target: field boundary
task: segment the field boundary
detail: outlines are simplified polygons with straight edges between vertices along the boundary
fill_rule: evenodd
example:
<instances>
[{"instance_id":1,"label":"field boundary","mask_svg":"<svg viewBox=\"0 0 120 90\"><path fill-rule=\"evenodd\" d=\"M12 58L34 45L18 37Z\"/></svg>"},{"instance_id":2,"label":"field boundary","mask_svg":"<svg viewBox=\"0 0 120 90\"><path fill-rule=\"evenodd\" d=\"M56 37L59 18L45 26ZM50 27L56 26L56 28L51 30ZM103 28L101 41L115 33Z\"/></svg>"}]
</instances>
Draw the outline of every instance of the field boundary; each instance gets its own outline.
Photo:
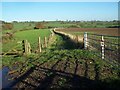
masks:
<instances>
[{"instance_id":1,"label":"field boundary","mask_svg":"<svg viewBox=\"0 0 120 90\"><path fill-rule=\"evenodd\" d=\"M33 43L36 44L37 44L36 50L35 48L34 50L31 46L31 44L27 39L17 42L17 44L16 46L12 47L13 48L5 52L0 54L1 56L10 55L14 55L25 54L25 55L33 53L37 53L42 52L42 49L44 49L48 47L52 44L52 42L56 41L52 39L54 39L54 33L52 29L50 29L50 33L51 32L49 36L47 36L49 37L45 36L42 44L41 39L41 38L39 35L38 38L37 42ZM17 50L16 47L18 47L18 45L23 47L21 47L21 50Z\"/></svg>"},{"instance_id":2,"label":"field boundary","mask_svg":"<svg viewBox=\"0 0 120 90\"><path fill-rule=\"evenodd\" d=\"M54 28L53 32L54 31L56 33L58 33L62 35L67 37L73 41L77 43L79 43L83 42L83 37L81 37L77 35L71 35L71 34L60 31L58 31L56 30L61 28Z\"/></svg>"},{"instance_id":3,"label":"field boundary","mask_svg":"<svg viewBox=\"0 0 120 90\"><path fill-rule=\"evenodd\" d=\"M119 56L119 45L120 47L119 41L120 37L118 36L101 35L99 34L93 34L85 32L84 35L84 45L85 49L87 49L95 52L96 55L102 59L107 61L116 65L120 65Z\"/></svg>"},{"instance_id":4,"label":"field boundary","mask_svg":"<svg viewBox=\"0 0 120 90\"><path fill-rule=\"evenodd\" d=\"M85 51L86 50L89 50L95 53L95 55L99 56L97 57L103 60L107 61L115 65L119 65L118 66L120 65L119 56L119 47L120 45L118 41L120 38L119 36L111 36L107 35L93 34L85 32L84 33L83 38L82 38L78 35L72 35L68 33L66 33L62 31L58 31L57 29L64 29L62 28L55 28L53 31L56 33L58 33L67 37L73 41L76 42L83 42L84 46Z\"/></svg>"}]
</instances>

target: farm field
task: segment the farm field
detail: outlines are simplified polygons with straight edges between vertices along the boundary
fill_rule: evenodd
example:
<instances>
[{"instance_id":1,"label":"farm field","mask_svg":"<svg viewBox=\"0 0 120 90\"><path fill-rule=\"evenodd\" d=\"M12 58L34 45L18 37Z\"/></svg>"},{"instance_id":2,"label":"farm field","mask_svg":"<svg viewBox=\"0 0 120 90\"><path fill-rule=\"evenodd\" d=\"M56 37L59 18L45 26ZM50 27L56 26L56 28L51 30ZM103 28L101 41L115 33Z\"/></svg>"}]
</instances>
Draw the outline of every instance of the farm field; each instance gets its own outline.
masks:
<instances>
[{"instance_id":1,"label":"farm field","mask_svg":"<svg viewBox=\"0 0 120 90\"><path fill-rule=\"evenodd\" d=\"M119 29L117 28L67 28L65 29L58 29L56 30L61 31L73 34L77 35L82 34L85 32L96 34L106 35L111 36L120 36L119 33Z\"/></svg>"},{"instance_id":2,"label":"farm field","mask_svg":"<svg viewBox=\"0 0 120 90\"><path fill-rule=\"evenodd\" d=\"M13 38L11 38L13 39L6 42L2 43L2 52L5 53L9 52L7 53L12 52L21 52L19 53L23 52L22 48L23 50L23 45L22 40L28 40L28 43L29 41L32 49L32 52L36 52L34 51L37 50L38 44L38 37L41 37L41 43L43 43L44 39L44 37L47 37L48 38L51 33L49 29L41 29L37 30L31 30L23 31L19 31L15 33L14 34ZM12 64L13 64L17 61L23 62L25 60L21 60L24 58L22 57L20 57L15 59L14 56L14 55L12 56L3 56L2 61L3 64L1 65L6 66L12 66Z\"/></svg>"},{"instance_id":3,"label":"farm field","mask_svg":"<svg viewBox=\"0 0 120 90\"><path fill-rule=\"evenodd\" d=\"M87 45L90 50L91 48L95 50L92 51L95 51L96 55L98 52L98 56L101 57L100 55L101 51L101 44L100 44L102 39L102 35L103 37L105 52L104 50L105 54L104 54L106 59L109 60L114 61L115 59L118 63L119 62L118 58L119 54L118 50L119 48L119 43L120 45L119 41L120 37L119 33L119 29L117 28L78 28L80 29L76 28L68 28L64 29L60 28L57 28L56 31L65 32L68 37L72 39L72 37L75 41L77 40L81 42L84 42L84 36L86 31L87 33Z\"/></svg>"},{"instance_id":4,"label":"farm field","mask_svg":"<svg viewBox=\"0 0 120 90\"><path fill-rule=\"evenodd\" d=\"M24 89L27 90L36 89L40 90L59 89L82 89L89 89L98 90L96 89L105 90L120 90L120 62L119 58L120 54L119 52L120 48L120 43L119 41L120 37L119 32L120 24L118 18L118 7L120 6L120 2L102 2L102 0L99 2L82 2L78 0L72 2L68 0L64 2L58 1L51 2L47 1L43 2L36 2L38 1L31 2L31 0L27 0L27 2L9 2L9 0L0 2L1 6L0 10L2 13L0 20L0 53L1 58L0 63L0 90Z\"/></svg>"},{"instance_id":5,"label":"farm field","mask_svg":"<svg viewBox=\"0 0 120 90\"><path fill-rule=\"evenodd\" d=\"M82 88L80 89L87 88L96 88L99 86L100 88L115 88L115 89L119 88L119 84L118 86L119 81L118 70L114 69L114 67L109 64L105 62L100 59L95 59L97 58L92 52L84 50L81 50L74 47L74 44L71 44L71 43L67 38L56 35L56 39L54 43L51 46L51 47L44 52L39 55L33 55L33 57L27 57L26 60L28 63L25 64L27 65L19 69L21 69L21 70L10 75L12 75L16 79L17 83L13 83L12 86L12 87L17 88L30 88L35 89L40 88L44 89L55 88ZM72 47L65 47L69 45ZM28 70L25 74L24 70L25 71Z\"/></svg>"},{"instance_id":6,"label":"farm field","mask_svg":"<svg viewBox=\"0 0 120 90\"><path fill-rule=\"evenodd\" d=\"M45 35L47 38L50 34L51 33L49 29L43 29L39 30L31 30L23 31L19 31L15 33L13 39L10 41L6 42L8 43L3 43L3 50L2 48L3 52L9 51L8 50L13 48L13 47L17 45L15 44L22 42L22 40L28 40L31 44L32 48L38 47L36 46L37 44L38 38L40 35L42 42L43 42ZM19 46L21 45L23 44L19 44ZM12 41L12 44L11 42Z\"/></svg>"},{"instance_id":7,"label":"farm field","mask_svg":"<svg viewBox=\"0 0 120 90\"><path fill-rule=\"evenodd\" d=\"M67 37L56 33L55 32L53 37L54 37L51 41L52 44L48 47L44 49L41 53L37 53L35 52L38 48L38 38L40 35L41 39L41 43L44 43L44 39L45 35L48 39L51 33L50 29L54 30L54 28L48 29L49 28L44 29L37 29L23 30L19 30L13 33L13 37L10 39L4 41L3 44L3 52L8 52L10 49L13 52L19 51L22 52L23 50L22 40L29 40L27 41L31 43L32 53L28 55L19 54L17 55L4 55L2 59L2 63L3 69L2 67L3 72L7 67L7 75L4 75L4 78L7 78L8 80L3 81L3 87L24 88L26 87L35 89L40 88L48 89L51 88L82 88L80 89L87 88L98 88L96 87L105 88L109 88L118 89L119 85L118 84L120 80L119 75L119 71L118 66L114 66L97 57L92 51L86 50L83 47L83 42L80 44L76 43L72 41ZM118 30L115 28L68 28L67 24L64 29L57 29L57 31L61 31L75 35L82 35L83 37L84 32L88 32L92 33L95 32L98 34L102 34L103 31L105 35L106 34L109 35L118 36L117 33ZM3 32L3 35L7 33L12 33L12 30L7 30ZM59 25L60 24L56 24L56 26ZM15 81L17 83L12 83ZM8 86L5 85L10 85Z\"/></svg>"}]
</instances>

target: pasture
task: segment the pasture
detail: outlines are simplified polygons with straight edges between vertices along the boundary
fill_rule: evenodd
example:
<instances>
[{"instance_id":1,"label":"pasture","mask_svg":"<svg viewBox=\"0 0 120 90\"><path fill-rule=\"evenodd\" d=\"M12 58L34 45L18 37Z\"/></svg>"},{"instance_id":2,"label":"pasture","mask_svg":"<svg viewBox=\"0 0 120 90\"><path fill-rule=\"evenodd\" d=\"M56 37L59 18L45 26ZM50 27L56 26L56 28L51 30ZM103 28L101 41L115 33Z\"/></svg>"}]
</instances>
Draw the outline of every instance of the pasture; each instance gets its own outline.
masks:
<instances>
[{"instance_id":1,"label":"pasture","mask_svg":"<svg viewBox=\"0 0 120 90\"><path fill-rule=\"evenodd\" d=\"M41 43L43 43L44 39L44 37L47 37L48 38L51 33L49 29L40 29L36 30L31 30L23 31L19 31L13 34L15 35L13 36L12 40L10 40L2 44L2 52L5 53L9 52L7 53L11 52L9 53L14 52L22 52L23 50L23 45L22 40L28 40L30 43L31 47L34 53L36 49L37 51L38 43L38 37L41 37ZM22 61L22 59L19 59L23 57L17 58L15 60L14 55L12 56L3 56L2 60L3 66L12 66L12 63L14 63L18 61L22 62L25 60Z\"/></svg>"},{"instance_id":2,"label":"pasture","mask_svg":"<svg viewBox=\"0 0 120 90\"><path fill-rule=\"evenodd\" d=\"M5 52L11 49L19 43L23 41L21 40L28 40L31 44L32 48L38 47L36 46L38 41L38 37L40 36L42 41L43 42L45 35L47 38L50 34L51 33L49 29L39 29L37 30L31 30L23 31L19 31L15 33L13 39L12 40L7 42L8 43L3 43L3 52Z\"/></svg>"},{"instance_id":3,"label":"pasture","mask_svg":"<svg viewBox=\"0 0 120 90\"><path fill-rule=\"evenodd\" d=\"M101 88L111 88L118 89L119 87L118 82L119 84L119 71L118 66L114 66L109 63L106 62L97 56L93 51L85 50L83 46L82 47L80 46L84 44L79 44L72 41L67 37L63 35L56 33L53 34L53 38L52 38L50 46L45 48L41 53L37 53L35 52L38 48L38 38L40 35L41 39L41 43L44 44L44 37L49 37L51 33L50 29L52 29L53 31L54 27L60 27L63 29L57 29L57 31L62 31L69 34L75 35L79 35L83 37L84 32L87 32L92 34L96 33L97 34L101 34L115 36L119 36L118 33L118 29L116 28L80 28L80 27L79 23L73 22L72 23L68 22L44 22L46 26L45 29L28 29L34 27L34 23L32 26L30 24L26 23L24 28L24 24L21 24L21 28L19 25L16 25L16 32L13 33L13 37L10 39L6 40L6 42L3 42L2 51L4 53L9 52L7 51L14 52L18 51L23 52L23 47L22 40L27 40L30 44L32 49L32 53L27 55L22 54L14 55L4 55L2 59L2 63L3 69L7 67L9 68L8 72L8 76L12 76L12 79L6 76L5 78L7 78L11 80L7 82L14 81L14 79L16 83L11 83L10 87L21 88L42 88L46 89L53 88L74 88L78 87L82 89L83 88L95 88L99 86ZM12 30L7 30L3 31L3 35L7 33L11 33L14 29ZM71 28L71 26L74 27L74 25L78 27L76 28ZM28 28L24 30L25 27ZM28 26L30 25L31 27ZM49 30L48 27L50 28Z\"/></svg>"}]
</instances>

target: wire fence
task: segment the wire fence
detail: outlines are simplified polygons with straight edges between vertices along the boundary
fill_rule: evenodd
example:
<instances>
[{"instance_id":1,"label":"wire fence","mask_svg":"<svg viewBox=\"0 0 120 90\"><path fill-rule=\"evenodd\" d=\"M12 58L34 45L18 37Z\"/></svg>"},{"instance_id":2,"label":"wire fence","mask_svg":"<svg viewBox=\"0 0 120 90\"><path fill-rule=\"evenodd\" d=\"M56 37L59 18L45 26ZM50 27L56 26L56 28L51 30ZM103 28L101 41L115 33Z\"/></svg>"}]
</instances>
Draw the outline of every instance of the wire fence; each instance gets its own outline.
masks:
<instances>
[{"instance_id":1,"label":"wire fence","mask_svg":"<svg viewBox=\"0 0 120 90\"><path fill-rule=\"evenodd\" d=\"M90 50L91 50L100 58L116 65L120 65L119 55L120 55L119 51L120 49L120 44L119 42L120 36L109 36L105 35L93 34L85 32L84 35L84 48Z\"/></svg>"}]
</instances>

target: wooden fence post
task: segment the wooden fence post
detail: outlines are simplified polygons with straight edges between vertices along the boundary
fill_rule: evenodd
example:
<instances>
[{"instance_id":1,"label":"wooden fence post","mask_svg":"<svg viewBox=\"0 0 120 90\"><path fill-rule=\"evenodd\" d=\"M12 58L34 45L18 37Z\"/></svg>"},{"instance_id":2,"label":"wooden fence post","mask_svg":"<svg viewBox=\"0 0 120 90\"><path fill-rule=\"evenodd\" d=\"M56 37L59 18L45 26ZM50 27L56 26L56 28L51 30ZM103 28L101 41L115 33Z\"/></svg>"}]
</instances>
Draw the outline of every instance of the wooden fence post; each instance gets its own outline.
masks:
<instances>
[{"instance_id":1,"label":"wooden fence post","mask_svg":"<svg viewBox=\"0 0 120 90\"><path fill-rule=\"evenodd\" d=\"M105 58L104 55L105 57L104 52L104 45L105 47L104 42L104 36L101 36L101 56L103 60Z\"/></svg>"},{"instance_id":2,"label":"wooden fence post","mask_svg":"<svg viewBox=\"0 0 120 90\"><path fill-rule=\"evenodd\" d=\"M25 40L25 54L28 54L28 42L29 41Z\"/></svg>"},{"instance_id":3,"label":"wooden fence post","mask_svg":"<svg viewBox=\"0 0 120 90\"><path fill-rule=\"evenodd\" d=\"M41 47L41 40L39 36L38 41L38 52L42 52Z\"/></svg>"},{"instance_id":4,"label":"wooden fence post","mask_svg":"<svg viewBox=\"0 0 120 90\"><path fill-rule=\"evenodd\" d=\"M31 54L31 47L29 41L27 44L29 45L27 46L28 50L27 53L30 54Z\"/></svg>"},{"instance_id":5,"label":"wooden fence post","mask_svg":"<svg viewBox=\"0 0 120 90\"><path fill-rule=\"evenodd\" d=\"M25 53L25 40L23 40L22 42L23 46L22 44L23 48L23 53Z\"/></svg>"},{"instance_id":6,"label":"wooden fence post","mask_svg":"<svg viewBox=\"0 0 120 90\"><path fill-rule=\"evenodd\" d=\"M44 40L44 46L46 49L47 45L47 37L45 37Z\"/></svg>"},{"instance_id":7,"label":"wooden fence post","mask_svg":"<svg viewBox=\"0 0 120 90\"><path fill-rule=\"evenodd\" d=\"M84 49L87 49L88 47L88 43L87 36L87 32L85 32L84 35Z\"/></svg>"},{"instance_id":8,"label":"wooden fence post","mask_svg":"<svg viewBox=\"0 0 120 90\"><path fill-rule=\"evenodd\" d=\"M51 39L51 33L48 38L48 43L50 43Z\"/></svg>"},{"instance_id":9,"label":"wooden fence post","mask_svg":"<svg viewBox=\"0 0 120 90\"><path fill-rule=\"evenodd\" d=\"M26 40L21 41L23 42L23 53L26 54L26 55L31 53L31 48L30 43Z\"/></svg>"}]
</instances>

